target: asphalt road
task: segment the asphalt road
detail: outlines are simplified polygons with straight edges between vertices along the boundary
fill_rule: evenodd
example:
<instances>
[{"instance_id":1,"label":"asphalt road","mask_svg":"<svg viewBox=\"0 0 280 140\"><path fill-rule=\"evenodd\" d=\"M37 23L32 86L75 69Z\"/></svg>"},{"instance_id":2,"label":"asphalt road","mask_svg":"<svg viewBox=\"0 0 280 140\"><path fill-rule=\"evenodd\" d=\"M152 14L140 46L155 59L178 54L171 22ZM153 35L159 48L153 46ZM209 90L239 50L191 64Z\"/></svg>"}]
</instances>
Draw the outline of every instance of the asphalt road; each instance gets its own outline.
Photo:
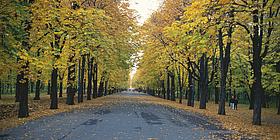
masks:
<instances>
[{"instance_id":1,"label":"asphalt road","mask_svg":"<svg viewBox=\"0 0 280 140\"><path fill-rule=\"evenodd\" d=\"M0 133L0 139L15 139L19 140L23 139L62 140L180 140L203 139L211 139L213 135L218 136L214 139L218 138L222 139L227 135L229 135L234 132L221 129L220 127L214 124L210 123L208 118L196 114L158 105L147 104L136 102L124 102L116 105L97 108L86 109L73 111L74 112L62 113L48 117L44 117L37 120L28 122L24 125L1 132ZM121 96L149 96L133 92L122 92Z\"/></svg>"}]
</instances>

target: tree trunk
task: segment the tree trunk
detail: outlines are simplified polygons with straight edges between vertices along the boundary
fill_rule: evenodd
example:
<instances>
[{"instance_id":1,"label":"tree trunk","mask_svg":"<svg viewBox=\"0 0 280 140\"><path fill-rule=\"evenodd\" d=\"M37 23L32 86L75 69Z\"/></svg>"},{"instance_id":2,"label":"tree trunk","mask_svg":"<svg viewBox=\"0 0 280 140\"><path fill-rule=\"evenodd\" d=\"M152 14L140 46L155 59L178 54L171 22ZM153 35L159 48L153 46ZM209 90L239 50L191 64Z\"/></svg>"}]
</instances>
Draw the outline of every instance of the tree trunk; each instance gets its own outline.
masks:
<instances>
[{"instance_id":1,"label":"tree trunk","mask_svg":"<svg viewBox=\"0 0 280 140\"><path fill-rule=\"evenodd\" d=\"M230 107L230 103L229 100L231 99L232 95L232 73L231 66L230 64L229 75L229 91L228 95L229 93L227 100L229 104Z\"/></svg>"},{"instance_id":2,"label":"tree trunk","mask_svg":"<svg viewBox=\"0 0 280 140\"><path fill-rule=\"evenodd\" d=\"M69 66L68 69L67 84L67 89L66 94L67 92L67 97L66 104L70 105L74 105L74 98L76 91L75 80L76 76L75 71L76 71L75 66L76 68L75 64L73 64ZM72 56L71 58L70 56L69 62L72 62L74 58L74 56Z\"/></svg>"},{"instance_id":3,"label":"tree trunk","mask_svg":"<svg viewBox=\"0 0 280 140\"><path fill-rule=\"evenodd\" d=\"M42 73L43 72L39 70L37 73L37 80L35 86L35 95L34 100L40 100L40 94L41 86L41 82L40 77ZM39 52L38 55L39 56L40 56Z\"/></svg>"},{"instance_id":4,"label":"tree trunk","mask_svg":"<svg viewBox=\"0 0 280 140\"><path fill-rule=\"evenodd\" d=\"M187 101L188 98L188 96L189 92L188 94L189 90L187 86L185 89L185 98Z\"/></svg>"},{"instance_id":5,"label":"tree trunk","mask_svg":"<svg viewBox=\"0 0 280 140\"><path fill-rule=\"evenodd\" d=\"M255 81L254 79L255 86L254 91L254 102L253 119L253 124L256 125L261 125L261 106L262 102L263 92L261 81L261 61L259 57L257 56L256 51L254 58L255 56L255 60L253 60L254 77Z\"/></svg>"},{"instance_id":6,"label":"tree trunk","mask_svg":"<svg viewBox=\"0 0 280 140\"><path fill-rule=\"evenodd\" d=\"M189 68L188 81L189 90L188 101L188 106L190 106L194 107L194 93L195 89L194 85L195 85L192 77L192 73Z\"/></svg>"},{"instance_id":7,"label":"tree trunk","mask_svg":"<svg viewBox=\"0 0 280 140\"><path fill-rule=\"evenodd\" d=\"M12 90L13 86L11 81L10 88L10 94L13 94Z\"/></svg>"},{"instance_id":8,"label":"tree trunk","mask_svg":"<svg viewBox=\"0 0 280 140\"><path fill-rule=\"evenodd\" d=\"M207 70L206 66L207 68L206 62L207 64L206 55L207 54L203 54L200 60L200 75L199 82L200 88L199 92L200 90L199 96L200 94L200 104L199 108L202 109L206 109L206 100L207 92L206 94L207 90L207 77L206 79L207 74Z\"/></svg>"},{"instance_id":9,"label":"tree trunk","mask_svg":"<svg viewBox=\"0 0 280 140\"><path fill-rule=\"evenodd\" d=\"M215 97L215 104L219 104L219 89L215 83L214 89Z\"/></svg>"},{"instance_id":10,"label":"tree trunk","mask_svg":"<svg viewBox=\"0 0 280 140\"><path fill-rule=\"evenodd\" d=\"M49 79L48 83L48 87L46 88L48 88L47 93L49 96L51 93L51 83Z\"/></svg>"},{"instance_id":11,"label":"tree trunk","mask_svg":"<svg viewBox=\"0 0 280 140\"><path fill-rule=\"evenodd\" d=\"M161 87L158 87L156 91L157 91L158 98L159 96L161 99L162 94L161 91Z\"/></svg>"},{"instance_id":12,"label":"tree trunk","mask_svg":"<svg viewBox=\"0 0 280 140\"><path fill-rule=\"evenodd\" d=\"M79 60L78 65L78 103L82 102L81 101L82 91L83 82L82 84L81 73L81 60Z\"/></svg>"},{"instance_id":13,"label":"tree trunk","mask_svg":"<svg viewBox=\"0 0 280 140\"><path fill-rule=\"evenodd\" d=\"M85 93L85 81L86 83L85 78L85 66L86 60L85 55L82 55L82 59L81 74L81 90L82 92L81 93L80 102L83 102L83 96Z\"/></svg>"},{"instance_id":14,"label":"tree trunk","mask_svg":"<svg viewBox=\"0 0 280 140\"><path fill-rule=\"evenodd\" d=\"M165 88L165 84L164 80L161 80L161 87L163 98L166 99L166 93Z\"/></svg>"},{"instance_id":15,"label":"tree trunk","mask_svg":"<svg viewBox=\"0 0 280 140\"><path fill-rule=\"evenodd\" d=\"M278 110L277 114L280 115L280 95L278 92ZM278 61L276 65L276 70L279 74L280 72L280 61ZM280 89L280 85L279 83L279 87Z\"/></svg>"},{"instance_id":16,"label":"tree trunk","mask_svg":"<svg viewBox=\"0 0 280 140\"><path fill-rule=\"evenodd\" d=\"M104 93L104 76L102 76L99 84L98 93L98 97L102 97Z\"/></svg>"},{"instance_id":17,"label":"tree trunk","mask_svg":"<svg viewBox=\"0 0 280 140\"><path fill-rule=\"evenodd\" d=\"M206 95L205 94L205 99L206 103L208 102L208 98L210 97L209 93L208 89L209 91L208 87L209 83L208 82L208 59L206 59L205 64L205 74L204 72L205 76L205 81L204 79L205 88L204 86L205 90L204 88L205 91L204 91ZM205 105L206 108L206 104Z\"/></svg>"},{"instance_id":18,"label":"tree trunk","mask_svg":"<svg viewBox=\"0 0 280 140\"><path fill-rule=\"evenodd\" d=\"M88 80L87 95L87 100L91 100L92 90L92 81L93 83L92 79L93 73L92 75L93 63L93 57L91 57L88 61Z\"/></svg>"},{"instance_id":19,"label":"tree trunk","mask_svg":"<svg viewBox=\"0 0 280 140\"><path fill-rule=\"evenodd\" d=\"M51 102L50 109L58 109L58 95L57 97L58 85L57 81L58 79L58 70L57 68L53 68L52 70L51 83L51 95L50 93L51 97Z\"/></svg>"},{"instance_id":20,"label":"tree trunk","mask_svg":"<svg viewBox=\"0 0 280 140\"><path fill-rule=\"evenodd\" d=\"M219 33L218 37L219 41L220 57L221 70L220 83L220 100L219 104L218 113L220 115L225 115L225 108L226 90L226 80L227 76L228 68L230 61L230 57L231 41L228 41L226 47L225 51L224 53L223 42L223 38L222 29L219 29ZM228 38L231 39L232 35L232 27L230 27L230 29L228 31Z\"/></svg>"},{"instance_id":21,"label":"tree trunk","mask_svg":"<svg viewBox=\"0 0 280 140\"><path fill-rule=\"evenodd\" d=\"M20 98L20 92L19 94L20 90L19 92L19 87L18 87L20 83L20 74L17 74L16 83L16 89L15 102L19 102ZM2 90L4 94L4 82L3 84L3 89Z\"/></svg>"},{"instance_id":22,"label":"tree trunk","mask_svg":"<svg viewBox=\"0 0 280 140\"><path fill-rule=\"evenodd\" d=\"M180 67L179 65L178 69L177 74L178 72L178 77L179 91L179 103L182 104L183 92L182 94L183 90L181 78Z\"/></svg>"},{"instance_id":23,"label":"tree trunk","mask_svg":"<svg viewBox=\"0 0 280 140\"><path fill-rule=\"evenodd\" d=\"M197 99L195 100L200 101L200 88L201 90L199 79L197 82L197 88L198 86L197 91Z\"/></svg>"},{"instance_id":24,"label":"tree trunk","mask_svg":"<svg viewBox=\"0 0 280 140\"><path fill-rule=\"evenodd\" d=\"M263 90L261 80L262 74L261 70L262 64L262 60L260 55L261 53L262 43L261 31L259 30L263 30L259 27L259 15L258 9L257 9L253 11L253 34L253 41L252 39L253 45L253 70L254 76L253 74L254 79L254 83L253 81L254 87L254 101L253 120L253 124L256 125L261 125L261 107L263 94Z\"/></svg>"},{"instance_id":25,"label":"tree trunk","mask_svg":"<svg viewBox=\"0 0 280 140\"><path fill-rule=\"evenodd\" d=\"M97 80L98 76L98 65L96 62L94 65L93 80L93 88L94 86L93 91L93 98L97 98L98 90L98 84L97 86L98 78Z\"/></svg>"},{"instance_id":26,"label":"tree trunk","mask_svg":"<svg viewBox=\"0 0 280 140\"><path fill-rule=\"evenodd\" d=\"M280 115L280 95L278 95L278 109L277 114Z\"/></svg>"},{"instance_id":27,"label":"tree trunk","mask_svg":"<svg viewBox=\"0 0 280 140\"><path fill-rule=\"evenodd\" d=\"M6 92L6 94L9 94L9 83L7 83ZM8 80L7 82L9 82Z\"/></svg>"},{"instance_id":28,"label":"tree trunk","mask_svg":"<svg viewBox=\"0 0 280 140\"><path fill-rule=\"evenodd\" d=\"M18 94L16 98L18 98L19 104L18 117L20 118L27 117L29 116L28 99L28 88L29 80L26 75L26 71L28 74L29 70L29 62L27 61L22 65L19 63L17 64L21 65L21 70L19 74L17 76L17 85L16 89L17 93ZM29 42L28 44L29 36L29 31L31 28L31 23L29 17L27 17L22 24L23 26L24 24L24 30L25 34L21 43L22 46L28 53L30 46ZM25 1L24 3L28 5L29 4L31 4L31 1Z\"/></svg>"},{"instance_id":29,"label":"tree trunk","mask_svg":"<svg viewBox=\"0 0 280 140\"><path fill-rule=\"evenodd\" d=\"M220 115L225 115L225 102L226 96L225 98L226 92L226 84L227 74L230 62L230 53L232 41L231 41L233 30L233 25L232 21L234 17L233 10L231 9L232 10L228 13L229 19L228 24L229 26L227 32L227 37L228 37L225 49L225 51L224 52L223 37L222 29L221 27L218 31L218 43L220 54L221 75L220 78L220 100L219 104L218 113Z\"/></svg>"},{"instance_id":30,"label":"tree trunk","mask_svg":"<svg viewBox=\"0 0 280 140\"><path fill-rule=\"evenodd\" d=\"M219 43L218 41L220 52L220 63L221 67L220 65L221 70L220 85L220 99L219 103L218 114L223 115L225 115L225 102L226 94L225 96L226 88L226 77L225 66L224 57L224 53L223 36L222 29L220 28L218 32L219 32L218 37Z\"/></svg>"},{"instance_id":31,"label":"tree trunk","mask_svg":"<svg viewBox=\"0 0 280 140\"><path fill-rule=\"evenodd\" d=\"M35 96L33 100L40 100L40 85L41 87L40 83L41 85L41 80L38 79L36 82L35 89Z\"/></svg>"},{"instance_id":32,"label":"tree trunk","mask_svg":"<svg viewBox=\"0 0 280 140\"><path fill-rule=\"evenodd\" d=\"M219 115L225 115L225 100L226 96L225 98L226 94L225 96L226 92L226 75L224 62L223 51L223 46L221 46L220 49L220 55L221 59L220 57L221 65L221 71L220 86L220 98L218 112ZM223 37L222 36L222 35L220 36L219 34L219 38ZM221 30L221 28L219 32L223 32Z\"/></svg>"},{"instance_id":33,"label":"tree trunk","mask_svg":"<svg viewBox=\"0 0 280 140\"><path fill-rule=\"evenodd\" d=\"M2 99L2 95L1 97L2 93L2 80L0 80L0 99Z\"/></svg>"},{"instance_id":34,"label":"tree trunk","mask_svg":"<svg viewBox=\"0 0 280 140\"><path fill-rule=\"evenodd\" d=\"M167 100L170 100L170 75L168 71L167 74Z\"/></svg>"},{"instance_id":35,"label":"tree trunk","mask_svg":"<svg viewBox=\"0 0 280 140\"><path fill-rule=\"evenodd\" d=\"M6 85L5 87L5 82L2 82L1 89L1 91L0 91L2 95L7 94L5 91ZM18 100L17 102L19 102Z\"/></svg>"},{"instance_id":36,"label":"tree trunk","mask_svg":"<svg viewBox=\"0 0 280 140\"><path fill-rule=\"evenodd\" d=\"M172 101L176 101L175 96L175 76L174 72L170 74L171 82L171 99Z\"/></svg>"},{"instance_id":37,"label":"tree trunk","mask_svg":"<svg viewBox=\"0 0 280 140\"><path fill-rule=\"evenodd\" d=\"M60 79L60 85L59 96L60 98L63 97L63 79L64 78Z\"/></svg>"},{"instance_id":38,"label":"tree trunk","mask_svg":"<svg viewBox=\"0 0 280 140\"><path fill-rule=\"evenodd\" d=\"M34 93L34 82L32 80L30 83L30 93Z\"/></svg>"},{"instance_id":39,"label":"tree trunk","mask_svg":"<svg viewBox=\"0 0 280 140\"><path fill-rule=\"evenodd\" d=\"M19 73L18 78L19 78L17 89L18 87L19 101L19 108L18 117L21 118L27 117L29 116L28 99L28 85L29 81L27 77L26 79L25 72L25 70L29 69L28 68L28 63L27 63L21 67L22 69L23 70Z\"/></svg>"},{"instance_id":40,"label":"tree trunk","mask_svg":"<svg viewBox=\"0 0 280 140\"><path fill-rule=\"evenodd\" d=\"M105 83L105 89L104 96L107 96L108 92L108 82L110 81L106 80Z\"/></svg>"},{"instance_id":41,"label":"tree trunk","mask_svg":"<svg viewBox=\"0 0 280 140\"><path fill-rule=\"evenodd\" d=\"M86 92L86 78L84 78L83 87L83 92L81 100L83 102L84 95Z\"/></svg>"}]
</instances>

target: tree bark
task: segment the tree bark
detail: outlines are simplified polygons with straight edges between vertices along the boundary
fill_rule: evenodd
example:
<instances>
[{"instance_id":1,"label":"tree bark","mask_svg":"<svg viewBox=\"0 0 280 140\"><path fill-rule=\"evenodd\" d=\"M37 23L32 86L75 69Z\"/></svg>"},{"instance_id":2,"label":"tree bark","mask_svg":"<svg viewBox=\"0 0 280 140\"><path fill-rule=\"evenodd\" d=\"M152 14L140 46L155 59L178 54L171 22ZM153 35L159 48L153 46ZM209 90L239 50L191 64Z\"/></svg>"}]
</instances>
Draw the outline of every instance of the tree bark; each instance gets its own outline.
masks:
<instances>
[{"instance_id":1,"label":"tree bark","mask_svg":"<svg viewBox=\"0 0 280 140\"><path fill-rule=\"evenodd\" d=\"M165 88L165 84L164 80L161 80L161 85L162 95L165 100L166 98L166 93Z\"/></svg>"},{"instance_id":2,"label":"tree bark","mask_svg":"<svg viewBox=\"0 0 280 140\"><path fill-rule=\"evenodd\" d=\"M280 95L278 95L278 109L277 114L280 115Z\"/></svg>"},{"instance_id":3,"label":"tree bark","mask_svg":"<svg viewBox=\"0 0 280 140\"><path fill-rule=\"evenodd\" d=\"M225 115L225 108L226 90L226 81L228 69L230 61L230 57L231 41L227 41L226 47L224 52L224 50L222 29L219 29L219 33L218 38L219 42L220 58L221 69L220 84L220 100L219 104L218 113L220 115ZM231 39L232 35L232 27L229 27L228 32L227 31L229 40Z\"/></svg>"},{"instance_id":4,"label":"tree bark","mask_svg":"<svg viewBox=\"0 0 280 140\"><path fill-rule=\"evenodd\" d=\"M84 78L83 87L83 92L81 100L83 102L84 95L86 92L86 78Z\"/></svg>"},{"instance_id":5,"label":"tree bark","mask_svg":"<svg viewBox=\"0 0 280 140\"><path fill-rule=\"evenodd\" d=\"M75 72L76 70L75 66L76 68L75 64L73 64L68 67L67 85L67 89L66 94L67 92L67 97L66 104L70 105L74 105L75 104L74 102L74 98L76 91L75 80L76 76ZM74 58L74 56L71 56L69 60L69 62L72 62Z\"/></svg>"},{"instance_id":6,"label":"tree bark","mask_svg":"<svg viewBox=\"0 0 280 140\"><path fill-rule=\"evenodd\" d=\"M50 93L51 97L51 102L50 109L58 109L58 95L57 97L58 85L57 81L58 79L58 70L57 68L53 68L52 70L51 81L51 95Z\"/></svg>"},{"instance_id":7,"label":"tree bark","mask_svg":"<svg viewBox=\"0 0 280 140\"><path fill-rule=\"evenodd\" d=\"M262 42L262 38L260 34L260 30L262 30L259 26L259 18L258 13L259 15L259 10L257 9L253 11L253 41L252 39L253 45L253 70L254 76L253 74L254 79L254 83L253 81L254 87L254 101L253 120L253 124L256 125L261 125L261 107L263 94L263 90L261 80L262 74L261 70L262 64L262 60L260 55L261 53Z\"/></svg>"},{"instance_id":8,"label":"tree bark","mask_svg":"<svg viewBox=\"0 0 280 140\"><path fill-rule=\"evenodd\" d=\"M104 93L104 76L102 76L99 84L98 93L98 97L102 97Z\"/></svg>"},{"instance_id":9,"label":"tree bark","mask_svg":"<svg viewBox=\"0 0 280 140\"><path fill-rule=\"evenodd\" d=\"M5 93L5 89L6 87L4 81L3 83L3 88L2 91L4 95ZM19 102L19 98L18 101L15 102Z\"/></svg>"},{"instance_id":10,"label":"tree bark","mask_svg":"<svg viewBox=\"0 0 280 140\"><path fill-rule=\"evenodd\" d=\"M17 74L16 83L16 89L15 102L19 102L20 98L20 92L19 94L20 91L19 90L20 78L20 74ZM3 84L3 89L2 90L4 94L4 82Z\"/></svg>"},{"instance_id":11,"label":"tree bark","mask_svg":"<svg viewBox=\"0 0 280 140\"><path fill-rule=\"evenodd\" d=\"M172 101L176 101L175 96L175 75L173 71L171 74L170 72L171 84L171 99Z\"/></svg>"},{"instance_id":12,"label":"tree bark","mask_svg":"<svg viewBox=\"0 0 280 140\"><path fill-rule=\"evenodd\" d=\"M167 74L167 100L170 100L170 75L168 71Z\"/></svg>"},{"instance_id":13,"label":"tree bark","mask_svg":"<svg viewBox=\"0 0 280 140\"><path fill-rule=\"evenodd\" d=\"M278 110L277 114L280 115L280 95L278 92ZM276 65L276 70L279 74L280 72L280 61L278 61ZM280 89L280 85L279 83L279 87Z\"/></svg>"},{"instance_id":14,"label":"tree bark","mask_svg":"<svg viewBox=\"0 0 280 140\"><path fill-rule=\"evenodd\" d=\"M47 88L47 94L50 95L51 93L51 83L49 79L48 81L48 88L47 86L48 90Z\"/></svg>"},{"instance_id":15,"label":"tree bark","mask_svg":"<svg viewBox=\"0 0 280 140\"><path fill-rule=\"evenodd\" d=\"M79 60L78 65L78 103L82 102L81 101L81 99L83 88L82 90L83 83L81 77L81 60Z\"/></svg>"},{"instance_id":16,"label":"tree bark","mask_svg":"<svg viewBox=\"0 0 280 140\"><path fill-rule=\"evenodd\" d=\"M10 87L9 83L5 84L7 85L6 88L6 94L9 94L9 87ZM8 80L7 82L9 82Z\"/></svg>"},{"instance_id":17,"label":"tree bark","mask_svg":"<svg viewBox=\"0 0 280 140\"><path fill-rule=\"evenodd\" d=\"M18 117L20 118L27 117L29 116L28 99L28 88L29 80L26 75L27 72L28 74L29 68L29 61L25 62L24 63L21 67L21 71L20 72L17 76L18 77L17 80L18 85L16 90L18 95L19 103ZM24 29L25 33L23 40L21 43L23 48L28 52L30 48L30 44L28 43L29 37L30 36L29 31L31 28L31 21L28 16L24 21L22 25L24 25ZM31 1L25 1L24 4L30 4L33 2ZM20 64L19 62L18 64Z\"/></svg>"},{"instance_id":18,"label":"tree bark","mask_svg":"<svg viewBox=\"0 0 280 140\"><path fill-rule=\"evenodd\" d=\"M60 86L59 93L59 97L64 97L62 96L63 94L63 79L60 75L59 77L59 82L60 82L59 86L60 84L59 88Z\"/></svg>"},{"instance_id":19,"label":"tree bark","mask_svg":"<svg viewBox=\"0 0 280 140\"><path fill-rule=\"evenodd\" d=\"M188 98L188 96L189 92L188 94L189 90L187 86L185 89L185 98L187 101Z\"/></svg>"},{"instance_id":20,"label":"tree bark","mask_svg":"<svg viewBox=\"0 0 280 140\"><path fill-rule=\"evenodd\" d=\"M32 80L30 83L30 93L34 93L34 82Z\"/></svg>"},{"instance_id":21,"label":"tree bark","mask_svg":"<svg viewBox=\"0 0 280 140\"><path fill-rule=\"evenodd\" d=\"M0 80L0 99L2 99L2 80Z\"/></svg>"},{"instance_id":22,"label":"tree bark","mask_svg":"<svg viewBox=\"0 0 280 140\"><path fill-rule=\"evenodd\" d=\"M214 88L215 98L215 104L219 104L219 90L216 84L215 84Z\"/></svg>"},{"instance_id":23,"label":"tree bark","mask_svg":"<svg viewBox=\"0 0 280 140\"><path fill-rule=\"evenodd\" d=\"M27 117L29 116L28 99L28 85L29 81L27 77L26 79L25 72L26 71L23 71L28 69L28 63L26 63L21 67L22 69L23 70L19 73L18 78L19 78L18 89L18 94L20 95L19 98L19 107L18 118L22 118Z\"/></svg>"},{"instance_id":24,"label":"tree bark","mask_svg":"<svg viewBox=\"0 0 280 140\"><path fill-rule=\"evenodd\" d=\"M40 90L41 84L41 80L38 79L36 82L35 89L35 96L33 100L40 100Z\"/></svg>"},{"instance_id":25,"label":"tree bark","mask_svg":"<svg viewBox=\"0 0 280 140\"><path fill-rule=\"evenodd\" d=\"M221 115L225 115L225 100L226 96L225 98L226 90L226 76L227 74L225 70L224 50L223 45L223 40L222 29L219 29L219 33L218 37L219 41L220 57L221 70L220 85L220 96L219 103L218 114Z\"/></svg>"},{"instance_id":26,"label":"tree bark","mask_svg":"<svg viewBox=\"0 0 280 140\"><path fill-rule=\"evenodd\" d=\"M189 68L188 81L189 91L188 100L188 104L187 102L188 106L190 106L194 107L194 93L195 89L194 85L195 85L192 77L192 73Z\"/></svg>"},{"instance_id":27,"label":"tree bark","mask_svg":"<svg viewBox=\"0 0 280 140\"><path fill-rule=\"evenodd\" d=\"M228 70L230 62L230 54L232 41L231 41L233 30L233 25L232 21L234 17L233 11L233 7L228 14L229 18L230 18L228 22L227 37L228 37L225 49L225 51L224 52L223 37L222 29L221 27L218 31L218 43L220 54L221 75L220 78L220 100L219 104L218 113L219 115L223 115L227 114L225 112L226 88L226 82Z\"/></svg>"},{"instance_id":28,"label":"tree bark","mask_svg":"<svg viewBox=\"0 0 280 140\"><path fill-rule=\"evenodd\" d=\"M200 104L199 108L202 109L206 109L206 100L207 92L206 94L207 90L207 67L206 69L207 65L206 54L204 53L201 58L200 61L200 75L199 82L200 88L199 92L200 90L199 96L200 94Z\"/></svg>"},{"instance_id":29,"label":"tree bark","mask_svg":"<svg viewBox=\"0 0 280 140\"><path fill-rule=\"evenodd\" d=\"M86 62L85 55L82 55L82 59L81 74L81 90L82 92L81 93L80 102L83 102L83 96L85 93L85 81L86 83L85 79L85 75L84 77L85 73L85 64Z\"/></svg>"},{"instance_id":30,"label":"tree bark","mask_svg":"<svg viewBox=\"0 0 280 140\"><path fill-rule=\"evenodd\" d=\"M9 82L11 82L10 85L10 94L13 94L12 89L13 88L12 81Z\"/></svg>"},{"instance_id":31,"label":"tree bark","mask_svg":"<svg viewBox=\"0 0 280 140\"><path fill-rule=\"evenodd\" d=\"M195 100L200 101L200 91L201 89L199 79L197 82L197 88L198 86L197 91L197 99Z\"/></svg>"},{"instance_id":32,"label":"tree bark","mask_svg":"<svg viewBox=\"0 0 280 140\"><path fill-rule=\"evenodd\" d=\"M230 67L229 70L229 88L227 101L228 101L230 107L230 102L229 102L232 96L232 74L231 65L228 67Z\"/></svg>"},{"instance_id":33,"label":"tree bark","mask_svg":"<svg viewBox=\"0 0 280 140\"><path fill-rule=\"evenodd\" d=\"M109 81L107 79L105 82L105 89L104 96L107 96L108 92L108 85Z\"/></svg>"},{"instance_id":34,"label":"tree bark","mask_svg":"<svg viewBox=\"0 0 280 140\"><path fill-rule=\"evenodd\" d=\"M98 79L98 65L96 62L94 65L93 80L93 88L94 86L93 91L93 98L97 98L98 90L97 79L98 81L97 77Z\"/></svg>"},{"instance_id":35,"label":"tree bark","mask_svg":"<svg viewBox=\"0 0 280 140\"><path fill-rule=\"evenodd\" d=\"M92 75L93 63L93 57L91 57L90 59L89 57L88 64L88 80L87 95L87 100L91 100L92 92L92 81L93 83L92 79L93 73Z\"/></svg>"},{"instance_id":36,"label":"tree bark","mask_svg":"<svg viewBox=\"0 0 280 140\"><path fill-rule=\"evenodd\" d=\"M177 73L178 77L179 91L179 103L182 104L183 92L182 82L181 77L180 66L178 66L178 72L177 70L178 75Z\"/></svg>"}]
</instances>

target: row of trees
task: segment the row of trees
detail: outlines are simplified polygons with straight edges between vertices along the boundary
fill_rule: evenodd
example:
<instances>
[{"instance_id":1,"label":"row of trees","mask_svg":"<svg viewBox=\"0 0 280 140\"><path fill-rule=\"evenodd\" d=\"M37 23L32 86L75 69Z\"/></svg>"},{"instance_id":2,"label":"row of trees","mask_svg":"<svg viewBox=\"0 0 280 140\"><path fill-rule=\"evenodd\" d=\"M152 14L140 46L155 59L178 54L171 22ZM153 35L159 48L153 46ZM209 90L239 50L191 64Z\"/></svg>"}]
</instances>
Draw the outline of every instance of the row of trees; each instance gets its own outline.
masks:
<instances>
[{"instance_id":1,"label":"row of trees","mask_svg":"<svg viewBox=\"0 0 280 140\"><path fill-rule=\"evenodd\" d=\"M1 45L0 56L0 73L1 81L8 81L12 84L16 83L16 101L19 102L19 112L18 117L26 117L29 115L28 110L28 89L30 83L35 83L35 95L34 100L40 100L40 93L42 85L48 85L50 97L50 109L58 109L58 92L61 98L64 89L63 85L66 85L67 104L73 105L75 93L78 92L78 102L83 102L84 95L87 95L87 100L108 94L118 88L124 88L128 86L127 82L131 64L130 59L135 50L134 42L136 37L136 25L132 10L128 9L128 2L124 1L106 0L78 0L74 1L64 0L3 0L0 4L1 13L0 22Z\"/></svg>"},{"instance_id":2,"label":"row of trees","mask_svg":"<svg viewBox=\"0 0 280 140\"><path fill-rule=\"evenodd\" d=\"M266 106L267 101L266 98L271 95L278 95L280 104L280 99L279 93L280 89L279 83L280 76L279 65L279 32L279 18L280 10L279 1L271 0L217 0L213 1L205 0L190 1L184 0L166 0L161 8L153 14L150 18L143 26L141 33L143 37L143 41L141 50L144 53L140 61L139 67L133 81L134 87L145 89L150 92L157 91L160 96L171 100L175 100L175 96L176 86L179 94L179 102L182 103L183 94L187 97L189 106L194 106L194 100L196 89L198 89L196 96L200 100L199 108L204 110L211 95L215 95L215 102L219 105L218 114L225 115L225 107L226 97L230 97L237 92L242 92L246 95L250 103L250 109L253 109L253 124L257 125L261 125L261 108ZM278 114L280 114L280 105L278 106Z\"/></svg>"}]
</instances>

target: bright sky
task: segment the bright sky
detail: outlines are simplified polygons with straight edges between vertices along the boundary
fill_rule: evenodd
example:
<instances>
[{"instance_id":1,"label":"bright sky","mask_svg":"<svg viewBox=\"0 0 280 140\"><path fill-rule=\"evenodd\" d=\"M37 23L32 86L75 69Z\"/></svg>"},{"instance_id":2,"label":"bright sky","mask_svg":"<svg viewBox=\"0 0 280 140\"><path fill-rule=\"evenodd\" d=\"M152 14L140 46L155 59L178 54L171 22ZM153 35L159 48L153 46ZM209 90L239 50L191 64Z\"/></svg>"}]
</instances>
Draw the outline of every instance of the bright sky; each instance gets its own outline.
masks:
<instances>
[{"instance_id":1,"label":"bright sky","mask_svg":"<svg viewBox=\"0 0 280 140\"><path fill-rule=\"evenodd\" d=\"M130 2L130 7L131 9L135 9L137 11L138 19L139 24L143 24L149 17L152 13L158 9L163 2L165 0L129 0ZM137 70L137 67L133 67L131 72L130 75L131 81ZM137 55L142 55L142 53L141 53ZM130 82L130 86L131 88L131 84Z\"/></svg>"},{"instance_id":2,"label":"bright sky","mask_svg":"<svg viewBox=\"0 0 280 140\"><path fill-rule=\"evenodd\" d=\"M149 16L153 13L153 11L157 10L164 0L128 0L130 1L130 5L131 9L135 9L138 13L139 17L138 20L140 24L143 24L146 19L150 17Z\"/></svg>"}]
</instances>

